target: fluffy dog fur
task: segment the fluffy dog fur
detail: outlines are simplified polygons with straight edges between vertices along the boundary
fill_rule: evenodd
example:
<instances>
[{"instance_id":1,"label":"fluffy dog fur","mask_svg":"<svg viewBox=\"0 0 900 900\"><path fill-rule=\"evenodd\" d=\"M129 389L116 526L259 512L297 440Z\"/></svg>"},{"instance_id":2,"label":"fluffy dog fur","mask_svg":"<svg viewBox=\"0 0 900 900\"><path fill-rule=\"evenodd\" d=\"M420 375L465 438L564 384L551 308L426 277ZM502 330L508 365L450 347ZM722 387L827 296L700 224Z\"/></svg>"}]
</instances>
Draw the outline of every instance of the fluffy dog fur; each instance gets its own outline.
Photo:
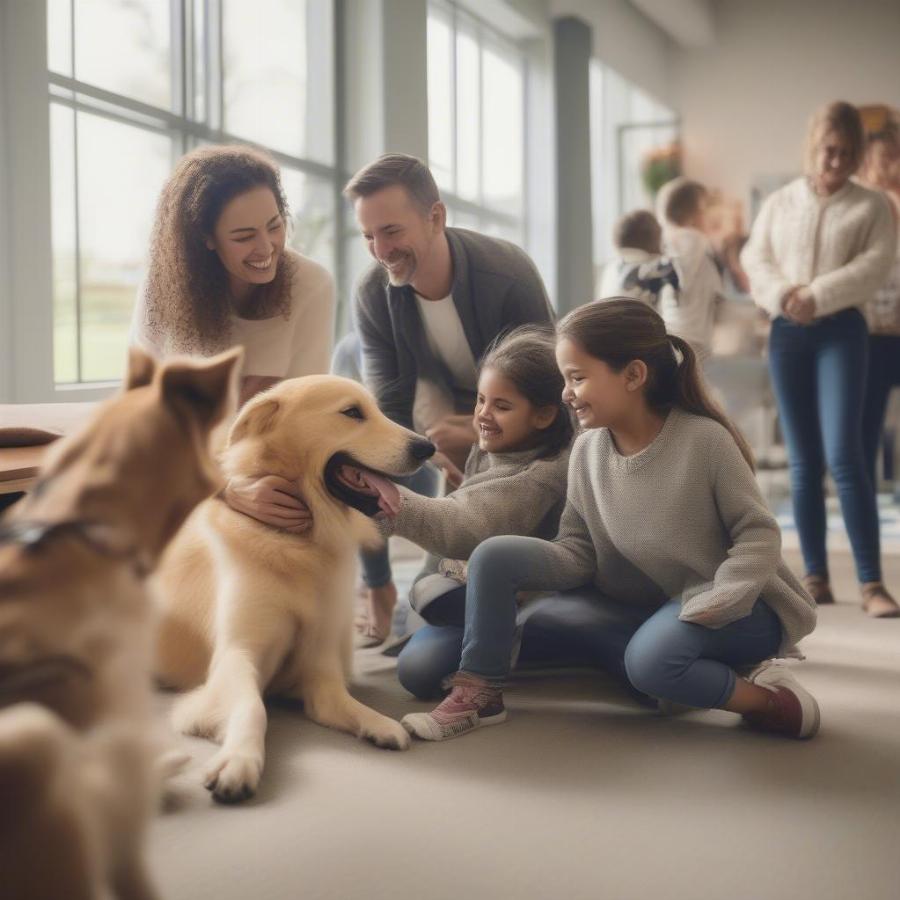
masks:
<instances>
[{"instance_id":1,"label":"fluffy dog fur","mask_svg":"<svg viewBox=\"0 0 900 900\"><path fill-rule=\"evenodd\" d=\"M205 783L218 801L235 802L254 794L262 774L267 717L263 697L268 694L301 700L308 718L392 749L407 749L410 737L398 723L353 700L345 686L351 663L353 575L358 547L380 541L371 517L378 509L377 493L359 480L341 478L342 464L356 467L351 471L394 477L412 474L435 450L431 444L385 418L369 393L356 382L331 376L313 376L285 381L249 402L233 424L222 464L228 476L277 474L298 484L314 519L310 533L296 536L268 527L214 499L201 504L167 552L158 573L162 606L157 652L157 674L163 683L181 690L194 689L177 703L172 713L175 729L222 742L205 775Z\"/></svg>"},{"instance_id":2,"label":"fluffy dog fur","mask_svg":"<svg viewBox=\"0 0 900 900\"><path fill-rule=\"evenodd\" d=\"M152 604L148 601L144 577L194 506L221 485L207 447L210 429L226 413L239 351L205 363L175 362L159 368L141 351L133 351L125 391L102 406L84 429L50 448L36 489L12 509L3 523L7 537L0 545L0 806L0 880L4 896L38 899L114 897L142 900L156 896L143 866L142 851L144 825L157 804L160 775L158 749L150 734Z\"/></svg>"}]
</instances>

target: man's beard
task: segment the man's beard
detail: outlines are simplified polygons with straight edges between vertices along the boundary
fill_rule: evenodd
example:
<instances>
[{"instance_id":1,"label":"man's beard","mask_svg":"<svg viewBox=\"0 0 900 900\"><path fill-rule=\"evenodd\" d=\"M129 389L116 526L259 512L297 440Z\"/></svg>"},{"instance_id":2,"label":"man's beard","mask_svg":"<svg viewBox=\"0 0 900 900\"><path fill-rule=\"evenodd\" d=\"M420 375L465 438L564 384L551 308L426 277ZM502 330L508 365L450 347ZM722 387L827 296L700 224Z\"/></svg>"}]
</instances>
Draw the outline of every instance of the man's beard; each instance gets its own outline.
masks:
<instances>
[{"instance_id":1,"label":"man's beard","mask_svg":"<svg viewBox=\"0 0 900 900\"><path fill-rule=\"evenodd\" d=\"M399 269L393 270L384 263L382 263L388 273L390 284L396 287L401 287L409 284L417 269L417 260L413 254L404 253L402 257L396 261L402 264Z\"/></svg>"}]
</instances>

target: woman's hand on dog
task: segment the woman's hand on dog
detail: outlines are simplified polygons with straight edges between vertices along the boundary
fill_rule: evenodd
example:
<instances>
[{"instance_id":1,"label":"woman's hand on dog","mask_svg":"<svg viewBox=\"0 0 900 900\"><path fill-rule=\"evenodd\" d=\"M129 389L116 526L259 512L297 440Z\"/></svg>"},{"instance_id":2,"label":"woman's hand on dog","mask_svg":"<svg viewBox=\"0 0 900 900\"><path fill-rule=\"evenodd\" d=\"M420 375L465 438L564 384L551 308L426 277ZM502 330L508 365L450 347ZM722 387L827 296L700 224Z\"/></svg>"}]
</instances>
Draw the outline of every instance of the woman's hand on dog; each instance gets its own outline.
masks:
<instances>
[{"instance_id":1,"label":"woman's hand on dog","mask_svg":"<svg viewBox=\"0 0 900 900\"><path fill-rule=\"evenodd\" d=\"M225 488L224 499L230 507L263 523L293 534L302 534L309 530L313 523L312 515L295 484L279 476L270 475L261 477L237 477L230 479Z\"/></svg>"}]
</instances>

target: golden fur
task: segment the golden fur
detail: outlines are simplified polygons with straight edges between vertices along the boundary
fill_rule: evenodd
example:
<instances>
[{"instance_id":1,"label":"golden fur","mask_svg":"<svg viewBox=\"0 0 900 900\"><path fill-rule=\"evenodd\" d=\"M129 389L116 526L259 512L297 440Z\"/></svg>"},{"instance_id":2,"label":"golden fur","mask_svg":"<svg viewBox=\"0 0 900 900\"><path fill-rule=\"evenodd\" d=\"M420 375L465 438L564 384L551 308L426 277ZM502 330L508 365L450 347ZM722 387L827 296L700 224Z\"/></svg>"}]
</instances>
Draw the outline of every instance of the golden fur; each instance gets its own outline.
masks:
<instances>
[{"instance_id":1,"label":"golden fur","mask_svg":"<svg viewBox=\"0 0 900 900\"><path fill-rule=\"evenodd\" d=\"M270 693L301 700L308 718L393 749L407 749L410 738L399 724L352 699L345 686L351 663L353 575L358 546L378 543L377 530L369 517L347 503L359 503L370 515L378 504L364 493L337 497L330 472L339 458L351 459L357 468L395 477L412 474L433 451L431 444L385 418L366 389L351 380L329 376L312 376L285 381L248 402L233 425L222 463L228 476L279 475L296 483L313 515L313 527L306 535L291 535L262 524L214 498L200 505L167 552L158 573L162 608L156 661L158 678L165 684L182 690L193 689L173 708L173 726L185 733L206 736L223 744L206 772L205 783L218 801L243 800L256 790L263 768L266 713L263 697Z\"/></svg>"},{"instance_id":2,"label":"golden fur","mask_svg":"<svg viewBox=\"0 0 900 900\"><path fill-rule=\"evenodd\" d=\"M144 578L193 507L222 484L208 451L209 431L226 412L240 352L230 352L206 363L174 362L159 368L142 351L133 351L125 391L102 406L84 429L50 448L35 490L11 509L2 526L19 534L0 543L0 797L0 869L4 895L37 899L111 896L140 900L156 896L142 862L142 834L159 796L158 748L150 736L152 604L148 601ZM23 531L24 523L67 524L35 541Z\"/></svg>"}]
</instances>

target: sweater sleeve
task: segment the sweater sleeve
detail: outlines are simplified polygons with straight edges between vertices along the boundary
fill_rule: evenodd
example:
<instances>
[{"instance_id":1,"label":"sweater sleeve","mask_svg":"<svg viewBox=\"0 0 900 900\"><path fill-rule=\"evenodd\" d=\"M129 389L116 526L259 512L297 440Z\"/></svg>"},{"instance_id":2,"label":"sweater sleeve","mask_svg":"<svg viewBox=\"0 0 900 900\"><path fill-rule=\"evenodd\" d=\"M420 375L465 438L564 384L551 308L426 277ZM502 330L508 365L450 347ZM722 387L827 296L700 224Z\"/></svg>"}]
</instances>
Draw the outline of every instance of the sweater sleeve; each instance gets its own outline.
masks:
<instances>
[{"instance_id":1,"label":"sweater sleeve","mask_svg":"<svg viewBox=\"0 0 900 900\"><path fill-rule=\"evenodd\" d=\"M409 429L413 430L413 408L415 396L415 376L401 376L397 348L393 338L384 291L365 276L357 290L355 310L356 329L359 336L362 354L364 382L375 397L381 411L394 422Z\"/></svg>"},{"instance_id":2,"label":"sweater sleeve","mask_svg":"<svg viewBox=\"0 0 900 900\"><path fill-rule=\"evenodd\" d=\"M868 301L887 279L896 254L897 241L895 226L888 202L884 197L878 195L861 251L843 266L816 277L810 285L815 301L817 315L823 317Z\"/></svg>"},{"instance_id":3,"label":"sweater sleeve","mask_svg":"<svg viewBox=\"0 0 900 900\"><path fill-rule=\"evenodd\" d=\"M512 284L504 300L502 321L504 330L508 331L521 325L552 323L553 315L544 284L534 262L522 252L524 271Z\"/></svg>"},{"instance_id":4,"label":"sweater sleeve","mask_svg":"<svg viewBox=\"0 0 900 900\"><path fill-rule=\"evenodd\" d=\"M709 447L713 491L720 518L731 539L731 546L724 561L719 565L712 582L684 590L680 619L713 628L720 628L748 615L781 561L781 538L778 526L762 499L754 475L731 436L724 429Z\"/></svg>"},{"instance_id":5,"label":"sweater sleeve","mask_svg":"<svg viewBox=\"0 0 900 900\"><path fill-rule=\"evenodd\" d=\"M465 484L457 491L443 498L424 497L400 487L402 501L400 511L393 523L393 533L407 538L431 553L455 559L467 559L478 545L489 537L500 535L532 535L546 515L560 499L560 487L533 478L527 469L511 477L490 478L467 488Z\"/></svg>"},{"instance_id":6,"label":"sweater sleeve","mask_svg":"<svg viewBox=\"0 0 900 900\"><path fill-rule=\"evenodd\" d=\"M741 263L750 281L754 302L768 313L773 319L782 314L782 301L793 286L783 273L775 258L771 236L777 194L767 198L758 214L749 239L740 256Z\"/></svg>"},{"instance_id":7,"label":"sweater sleeve","mask_svg":"<svg viewBox=\"0 0 900 900\"><path fill-rule=\"evenodd\" d=\"M291 357L286 378L315 374L323 374L329 371L333 337L335 301L335 289L333 280L328 272L315 264L312 278L302 279L298 290L294 292L293 301L297 306L293 313L295 320Z\"/></svg>"}]
</instances>

